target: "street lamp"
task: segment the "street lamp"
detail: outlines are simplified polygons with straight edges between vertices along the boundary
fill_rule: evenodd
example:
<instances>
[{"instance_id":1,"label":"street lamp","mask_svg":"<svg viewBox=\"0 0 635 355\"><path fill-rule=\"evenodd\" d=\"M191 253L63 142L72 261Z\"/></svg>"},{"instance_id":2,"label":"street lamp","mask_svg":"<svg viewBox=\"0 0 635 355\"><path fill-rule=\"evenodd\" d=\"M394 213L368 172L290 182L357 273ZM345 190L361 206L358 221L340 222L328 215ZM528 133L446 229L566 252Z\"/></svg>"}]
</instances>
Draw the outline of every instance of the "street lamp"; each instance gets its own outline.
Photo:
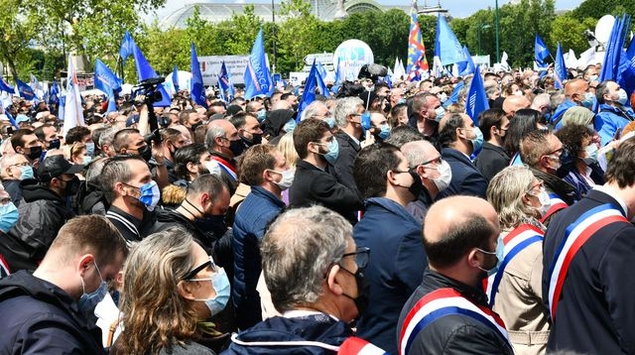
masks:
<instances>
[{"instance_id":1,"label":"street lamp","mask_svg":"<svg viewBox=\"0 0 635 355\"><path fill-rule=\"evenodd\" d=\"M484 24L479 24L478 29L478 48L477 55L480 55L481 51L481 32L483 29L487 29L491 27L490 25Z\"/></svg>"},{"instance_id":2,"label":"street lamp","mask_svg":"<svg viewBox=\"0 0 635 355\"><path fill-rule=\"evenodd\" d=\"M500 64L500 49L499 28L499 11L498 0L496 0L495 3L495 23L496 43L496 62Z\"/></svg>"}]
</instances>

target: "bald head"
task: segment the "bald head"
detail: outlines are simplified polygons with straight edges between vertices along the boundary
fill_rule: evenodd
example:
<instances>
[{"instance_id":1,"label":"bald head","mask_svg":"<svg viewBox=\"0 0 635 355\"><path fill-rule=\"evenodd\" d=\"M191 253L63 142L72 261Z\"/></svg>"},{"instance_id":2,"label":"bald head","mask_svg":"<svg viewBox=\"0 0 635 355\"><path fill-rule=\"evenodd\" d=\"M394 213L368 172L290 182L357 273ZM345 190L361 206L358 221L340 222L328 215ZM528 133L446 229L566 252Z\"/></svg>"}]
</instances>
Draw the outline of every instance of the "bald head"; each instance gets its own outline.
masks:
<instances>
[{"instance_id":1,"label":"bald head","mask_svg":"<svg viewBox=\"0 0 635 355\"><path fill-rule=\"evenodd\" d=\"M506 97L503 103L502 107L508 117L513 117L514 113L521 109L528 108L531 106L531 102L524 96L515 95L511 95Z\"/></svg>"},{"instance_id":2,"label":"bald head","mask_svg":"<svg viewBox=\"0 0 635 355\"><path fill-rule=\"evenodd\" d=\"M401 148L402 153L403 153L408 161L410 168L413 168L436 158L440 157L440 154L430 142L425 140L418 140L420 141L415 141L404 144Z\"/></svg>"},{"instance_id":3,"label":"bald head","mask_svg":"<svg viewBox=\"0 0 635 355\"><path fill-rule=\"evenodd\" d=\"M488 243L492 237L496 237L500 231L498 217L494 208L487 200L470 196L452 196L440 200L431 206L424 221L423 238L429 260L430 266L436 269L451 267L459 261L475 248L480 248L486 250L491 250Z\"/></svg>"},{"instance_id":4,"label":"bald head","mask_svg":"<svg viewBox=\"0 0 635 355\"><path fill-rule=\"evenodd\" d=\"M588 91L589 85L587 81L583 79L574 79L570 81L565 85L565 96L568 98L573 99L576 94L580 94L584 95Z\"/></svg>"}]
</instances>

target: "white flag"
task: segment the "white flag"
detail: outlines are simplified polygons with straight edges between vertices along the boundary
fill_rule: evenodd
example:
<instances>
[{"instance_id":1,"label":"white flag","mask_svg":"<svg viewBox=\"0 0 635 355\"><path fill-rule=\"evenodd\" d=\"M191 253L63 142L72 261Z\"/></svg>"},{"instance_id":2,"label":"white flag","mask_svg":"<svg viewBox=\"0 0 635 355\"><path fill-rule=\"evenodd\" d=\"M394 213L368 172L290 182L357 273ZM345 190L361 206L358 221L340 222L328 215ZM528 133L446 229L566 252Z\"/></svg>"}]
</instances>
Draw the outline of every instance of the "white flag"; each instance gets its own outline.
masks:
<instances>
[{"instance_id":1,"label":"white flag","mask_svg":"<svg viewBox=\"0 0 635 355\"><path fill-rule=\"evenodd\" d=\"M64 116L63 134L65 137L69 130L77 126L84 126L86 125L84 120L80 94L76 70L73 63L72 55L69 55L69 60L67 76L67 92L65 101Z\"/></svg>"}]
</instances>

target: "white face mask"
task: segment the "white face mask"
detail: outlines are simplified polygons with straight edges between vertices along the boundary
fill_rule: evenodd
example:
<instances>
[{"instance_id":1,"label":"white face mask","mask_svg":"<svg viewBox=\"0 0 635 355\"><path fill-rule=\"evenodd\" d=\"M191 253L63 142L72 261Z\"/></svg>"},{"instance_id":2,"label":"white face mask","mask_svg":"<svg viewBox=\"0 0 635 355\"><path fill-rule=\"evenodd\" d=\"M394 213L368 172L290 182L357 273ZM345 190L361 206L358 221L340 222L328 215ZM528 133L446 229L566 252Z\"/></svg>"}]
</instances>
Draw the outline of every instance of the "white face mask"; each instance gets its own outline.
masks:
<instances>
[{"instance_id":1,"label":"white face mask","mask_svg":"<svg viewBox=\"0 0 635 355\"><path fill-rule=\"evenodd\" d=\"M535 207L538 211L540 215L540 217L542 217L546 215L551 206L551 201L549 195L543 187L539 195L529 194L531 195L538 198L541 205L540 207Z\"/></svg>"},{"instance_id":2,"label":"white face mask","mask_svg":"<svg viewBox=\"0 0 635 355\"><path fill-rule=\"evenodd\" d=\"M221 170L220 166L217 161L212 160L208 161L207 161L203 164L210 174L220 177L221 175Z\"/></svg>"},{"instance_id":3,"label":"white face mask","mask_svg":"<svg viewBox=\"0 0 635 355\"><path fill-rule=\"evenodd\" d=\"M269 170L269 171L282 176L282 180L273 182L282 190L287 190L293 184L295 172L295 169L290 169L281 172L273 170Z\"/></svg>"},{"instance_id":4,"label":"white face mask","mask_svg":"<svg viewBox=\"0 0 635 355\"><path fill-rule=\"evenodd\" d=\"M439 191L440 192L444 190L448 187L451 182L452 178L452 171L450 165L444 160L437 166L437 170L440 174L437 179L433 179L433 182Z\"/></svg>"}]
</instances>

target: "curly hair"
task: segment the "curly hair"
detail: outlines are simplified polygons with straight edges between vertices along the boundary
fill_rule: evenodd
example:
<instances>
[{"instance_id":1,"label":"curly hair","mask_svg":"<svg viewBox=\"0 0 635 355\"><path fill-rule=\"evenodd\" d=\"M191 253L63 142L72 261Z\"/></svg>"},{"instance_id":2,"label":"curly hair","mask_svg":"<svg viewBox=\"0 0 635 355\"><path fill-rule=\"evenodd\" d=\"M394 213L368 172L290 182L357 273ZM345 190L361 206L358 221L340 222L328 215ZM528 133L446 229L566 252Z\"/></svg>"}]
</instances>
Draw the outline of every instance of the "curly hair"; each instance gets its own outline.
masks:
<instances>
[{"instance_id":1,"label":"curly hair","mask_svg":"<svg viewBox=\"0 0 635 355\"><path fill-rule=\"evenodd\" d=\"M573 124L564 126L559 130L555 134L562 143L568 150L572 157L579 157L581 152L586 148L585 141L589 141L593 138L594 131L585 125Z\"/></svg>"}]
</instances>

